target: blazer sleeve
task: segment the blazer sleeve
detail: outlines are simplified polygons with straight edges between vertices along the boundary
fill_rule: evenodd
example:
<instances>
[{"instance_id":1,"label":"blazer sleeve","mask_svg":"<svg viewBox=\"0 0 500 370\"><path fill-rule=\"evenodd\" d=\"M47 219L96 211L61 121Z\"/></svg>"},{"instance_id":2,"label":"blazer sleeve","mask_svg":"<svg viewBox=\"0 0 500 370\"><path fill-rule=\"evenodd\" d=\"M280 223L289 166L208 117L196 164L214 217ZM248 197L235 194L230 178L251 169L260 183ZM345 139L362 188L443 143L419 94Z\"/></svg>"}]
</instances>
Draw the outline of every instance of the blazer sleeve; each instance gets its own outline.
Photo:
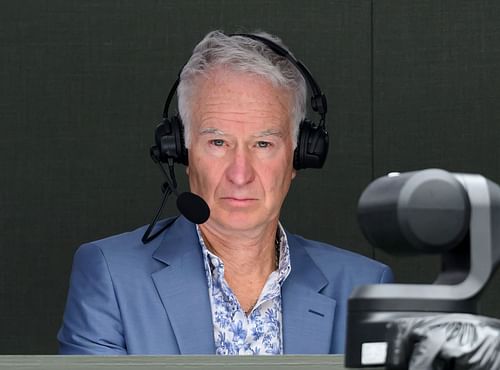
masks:
<instances>
[{"instance_id":1,"label":"blazer sleeve","mask_svg":"<svg viewBox=\"0 0 500 370\"><path fill-rule=\"evenodd\" d=\"M70 354L121 355L127 353L121 320L120 311L107 262L100 248L93 244L85 244L78 249L74 258L67 301L62 325L58 333L59 349L59 354Z\"/></svg>"}]
</instances>

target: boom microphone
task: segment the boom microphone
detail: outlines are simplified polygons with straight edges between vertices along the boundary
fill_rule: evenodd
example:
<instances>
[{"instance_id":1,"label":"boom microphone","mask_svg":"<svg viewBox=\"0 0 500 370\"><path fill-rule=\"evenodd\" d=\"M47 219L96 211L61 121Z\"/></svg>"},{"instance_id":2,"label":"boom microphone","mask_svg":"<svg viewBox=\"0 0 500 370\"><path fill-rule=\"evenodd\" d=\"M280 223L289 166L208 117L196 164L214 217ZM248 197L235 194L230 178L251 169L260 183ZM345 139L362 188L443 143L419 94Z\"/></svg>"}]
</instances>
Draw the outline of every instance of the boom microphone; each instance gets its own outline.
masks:
<instances>
[{"instance_id":1,"label":"boom microphone","mask_svg":"<svg viewBox=\"0 0 500 370\"><path fill-rule=\"evenodd\" d=\"M191 192L184 192L179 194L177 190L176 183L173 183L167 176L165 184L163 182L162 189L163 194L169 190L168 194L173 193L177 198L176 205L180 213L191 222L197 224L202 224L207 221L210 215L210 210L207 203L199 196Z\"/></svg>"},{"instance_id":2,"label":"boom microphone","mask_svg":"<svg viewBox=\"0 0 500 370\"><path fill-rule=\"evenodd\" d=\"M162 190L164 193L161 204L155 216L145 232L141 240L143 244L147 244L158 236L172 224L177 218L173 218L162 227L162 228L151 235L152 232L165 205L168 196L173 192L177 199L176 204L179 211L183 216L191 222L197 224L201 224L207 221L210 215L210 210L206 202L199 196L190 192L185 192L178 194L176 188L172 189L168 183L163 183Z\"/></svg>"},{"instance_id":3,"label":"boom microphone","mask_svg":"<svg viewBox=\"0 0 500 370\"><path fill-rule=\"evenodd\" d=\"M207 203L199 196L191 192L184 192L177 196L176 204L179 211L184 217L193 223L198 224L202 224L207 221L210 215L210 210Z\"/></svg>"}]
</instances>

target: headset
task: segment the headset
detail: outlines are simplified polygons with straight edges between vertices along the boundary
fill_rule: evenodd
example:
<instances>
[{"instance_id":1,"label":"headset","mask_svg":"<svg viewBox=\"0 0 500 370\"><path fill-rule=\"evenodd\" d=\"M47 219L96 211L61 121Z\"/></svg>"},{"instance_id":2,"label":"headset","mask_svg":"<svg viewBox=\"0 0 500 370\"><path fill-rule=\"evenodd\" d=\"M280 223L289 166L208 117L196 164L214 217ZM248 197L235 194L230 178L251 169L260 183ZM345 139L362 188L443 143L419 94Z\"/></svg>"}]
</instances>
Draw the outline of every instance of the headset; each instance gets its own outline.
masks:
<instances>
[{"instance_id":1,"label":"headset","mask_svg":"<svg viewBox=\"0 0 500 370\"><path fill-rule=\"evenodd\" d=\"M329 144L329 137L326 129L325 118L327 111L327 99L305 65L291 55L286 49L267 38L251 34L238 33L229 35L230 37L237 36L246 37L261 42L278 55L284 57L294 65L308 83L312 93L311 100L311 108L320 115L319 125L306 118L300 122L297 146L294 152L293 165L296 170L308 168L321 168L326 160ZM170 117L168 113L170 104L177 90L180 80L180 73L171 88L164 106L162 122L155 129L155 143L150 152L152 159L157 163L168 163L170 168L175 163L188 165L188 151L185 145L183 125L178 113Z\"/></svg>"}]
</instances>

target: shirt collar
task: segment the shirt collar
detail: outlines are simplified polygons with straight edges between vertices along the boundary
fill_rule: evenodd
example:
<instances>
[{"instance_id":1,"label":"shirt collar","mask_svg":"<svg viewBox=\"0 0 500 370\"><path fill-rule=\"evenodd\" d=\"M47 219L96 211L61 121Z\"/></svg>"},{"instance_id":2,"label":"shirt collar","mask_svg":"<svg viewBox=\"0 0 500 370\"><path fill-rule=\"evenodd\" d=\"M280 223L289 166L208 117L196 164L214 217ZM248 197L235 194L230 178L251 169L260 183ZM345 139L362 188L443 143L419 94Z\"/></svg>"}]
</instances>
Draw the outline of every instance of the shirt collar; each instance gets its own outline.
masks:
<instances>
[{"instance_id":1,"label":"shirt collar","mask_svg":"<svg viewBox=\"0 0 500 370\"><path fill-rule=\"evenodd\" d=\"M278 222L277 242L279 250L278 275L278 283L281 285L290 273L291 269L289 246L286 234L280 222ZM209 263L210 267L207 271L207 273L211 278L214 269L220 269L223 278L224 266L223 261L215 254L208 249L204 241L199 225L196 224L196 229L204 260Z\"/></svg>"}]
</instances>

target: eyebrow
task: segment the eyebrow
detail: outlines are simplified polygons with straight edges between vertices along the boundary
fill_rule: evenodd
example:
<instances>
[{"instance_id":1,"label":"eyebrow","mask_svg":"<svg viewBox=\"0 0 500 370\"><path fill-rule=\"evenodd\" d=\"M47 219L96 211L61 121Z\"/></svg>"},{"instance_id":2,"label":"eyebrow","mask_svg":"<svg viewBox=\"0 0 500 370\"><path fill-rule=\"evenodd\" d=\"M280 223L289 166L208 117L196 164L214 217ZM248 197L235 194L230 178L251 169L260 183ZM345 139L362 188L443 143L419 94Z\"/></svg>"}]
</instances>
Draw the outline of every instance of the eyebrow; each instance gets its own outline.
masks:
<instances>
[{"instance_id":1,"label":"eyebrow","mask_svg":"<svg viewBox=\"0 0 500 370\"><path fill-rule=\"evenodd\" d=\"M252 136L259 138L270 136L284 137L282 136L284 136L281 130L273 129L269 129L262 131ZM206 135L213 134L223 136L227 135L222 130L214 128L204 128L199 131L200 136L201 135Z\"/></svg>"},{"instance_id":2,"label":"eyebrow","mask_svg":"<svg viewBox=\"0 0 500 370\"><path fill-rule=\"evenodd\" d=\"M214 128L204 128L205 129L201 129L199 132L200 135L214 134L222 136L226 134L221 130Z\"/></svg>"},{"instance_id":3,"label":"eyebrow","mask_svg":"<svg viewBox=\"0 0 500 370\"><path fill-rule=\"evenodd\" d=\"M275 129L268 129L254 135L254 136L260 138L260 137L273 136L283 137L283 135L282 131Z\"/></svg>"}]
</instances>

